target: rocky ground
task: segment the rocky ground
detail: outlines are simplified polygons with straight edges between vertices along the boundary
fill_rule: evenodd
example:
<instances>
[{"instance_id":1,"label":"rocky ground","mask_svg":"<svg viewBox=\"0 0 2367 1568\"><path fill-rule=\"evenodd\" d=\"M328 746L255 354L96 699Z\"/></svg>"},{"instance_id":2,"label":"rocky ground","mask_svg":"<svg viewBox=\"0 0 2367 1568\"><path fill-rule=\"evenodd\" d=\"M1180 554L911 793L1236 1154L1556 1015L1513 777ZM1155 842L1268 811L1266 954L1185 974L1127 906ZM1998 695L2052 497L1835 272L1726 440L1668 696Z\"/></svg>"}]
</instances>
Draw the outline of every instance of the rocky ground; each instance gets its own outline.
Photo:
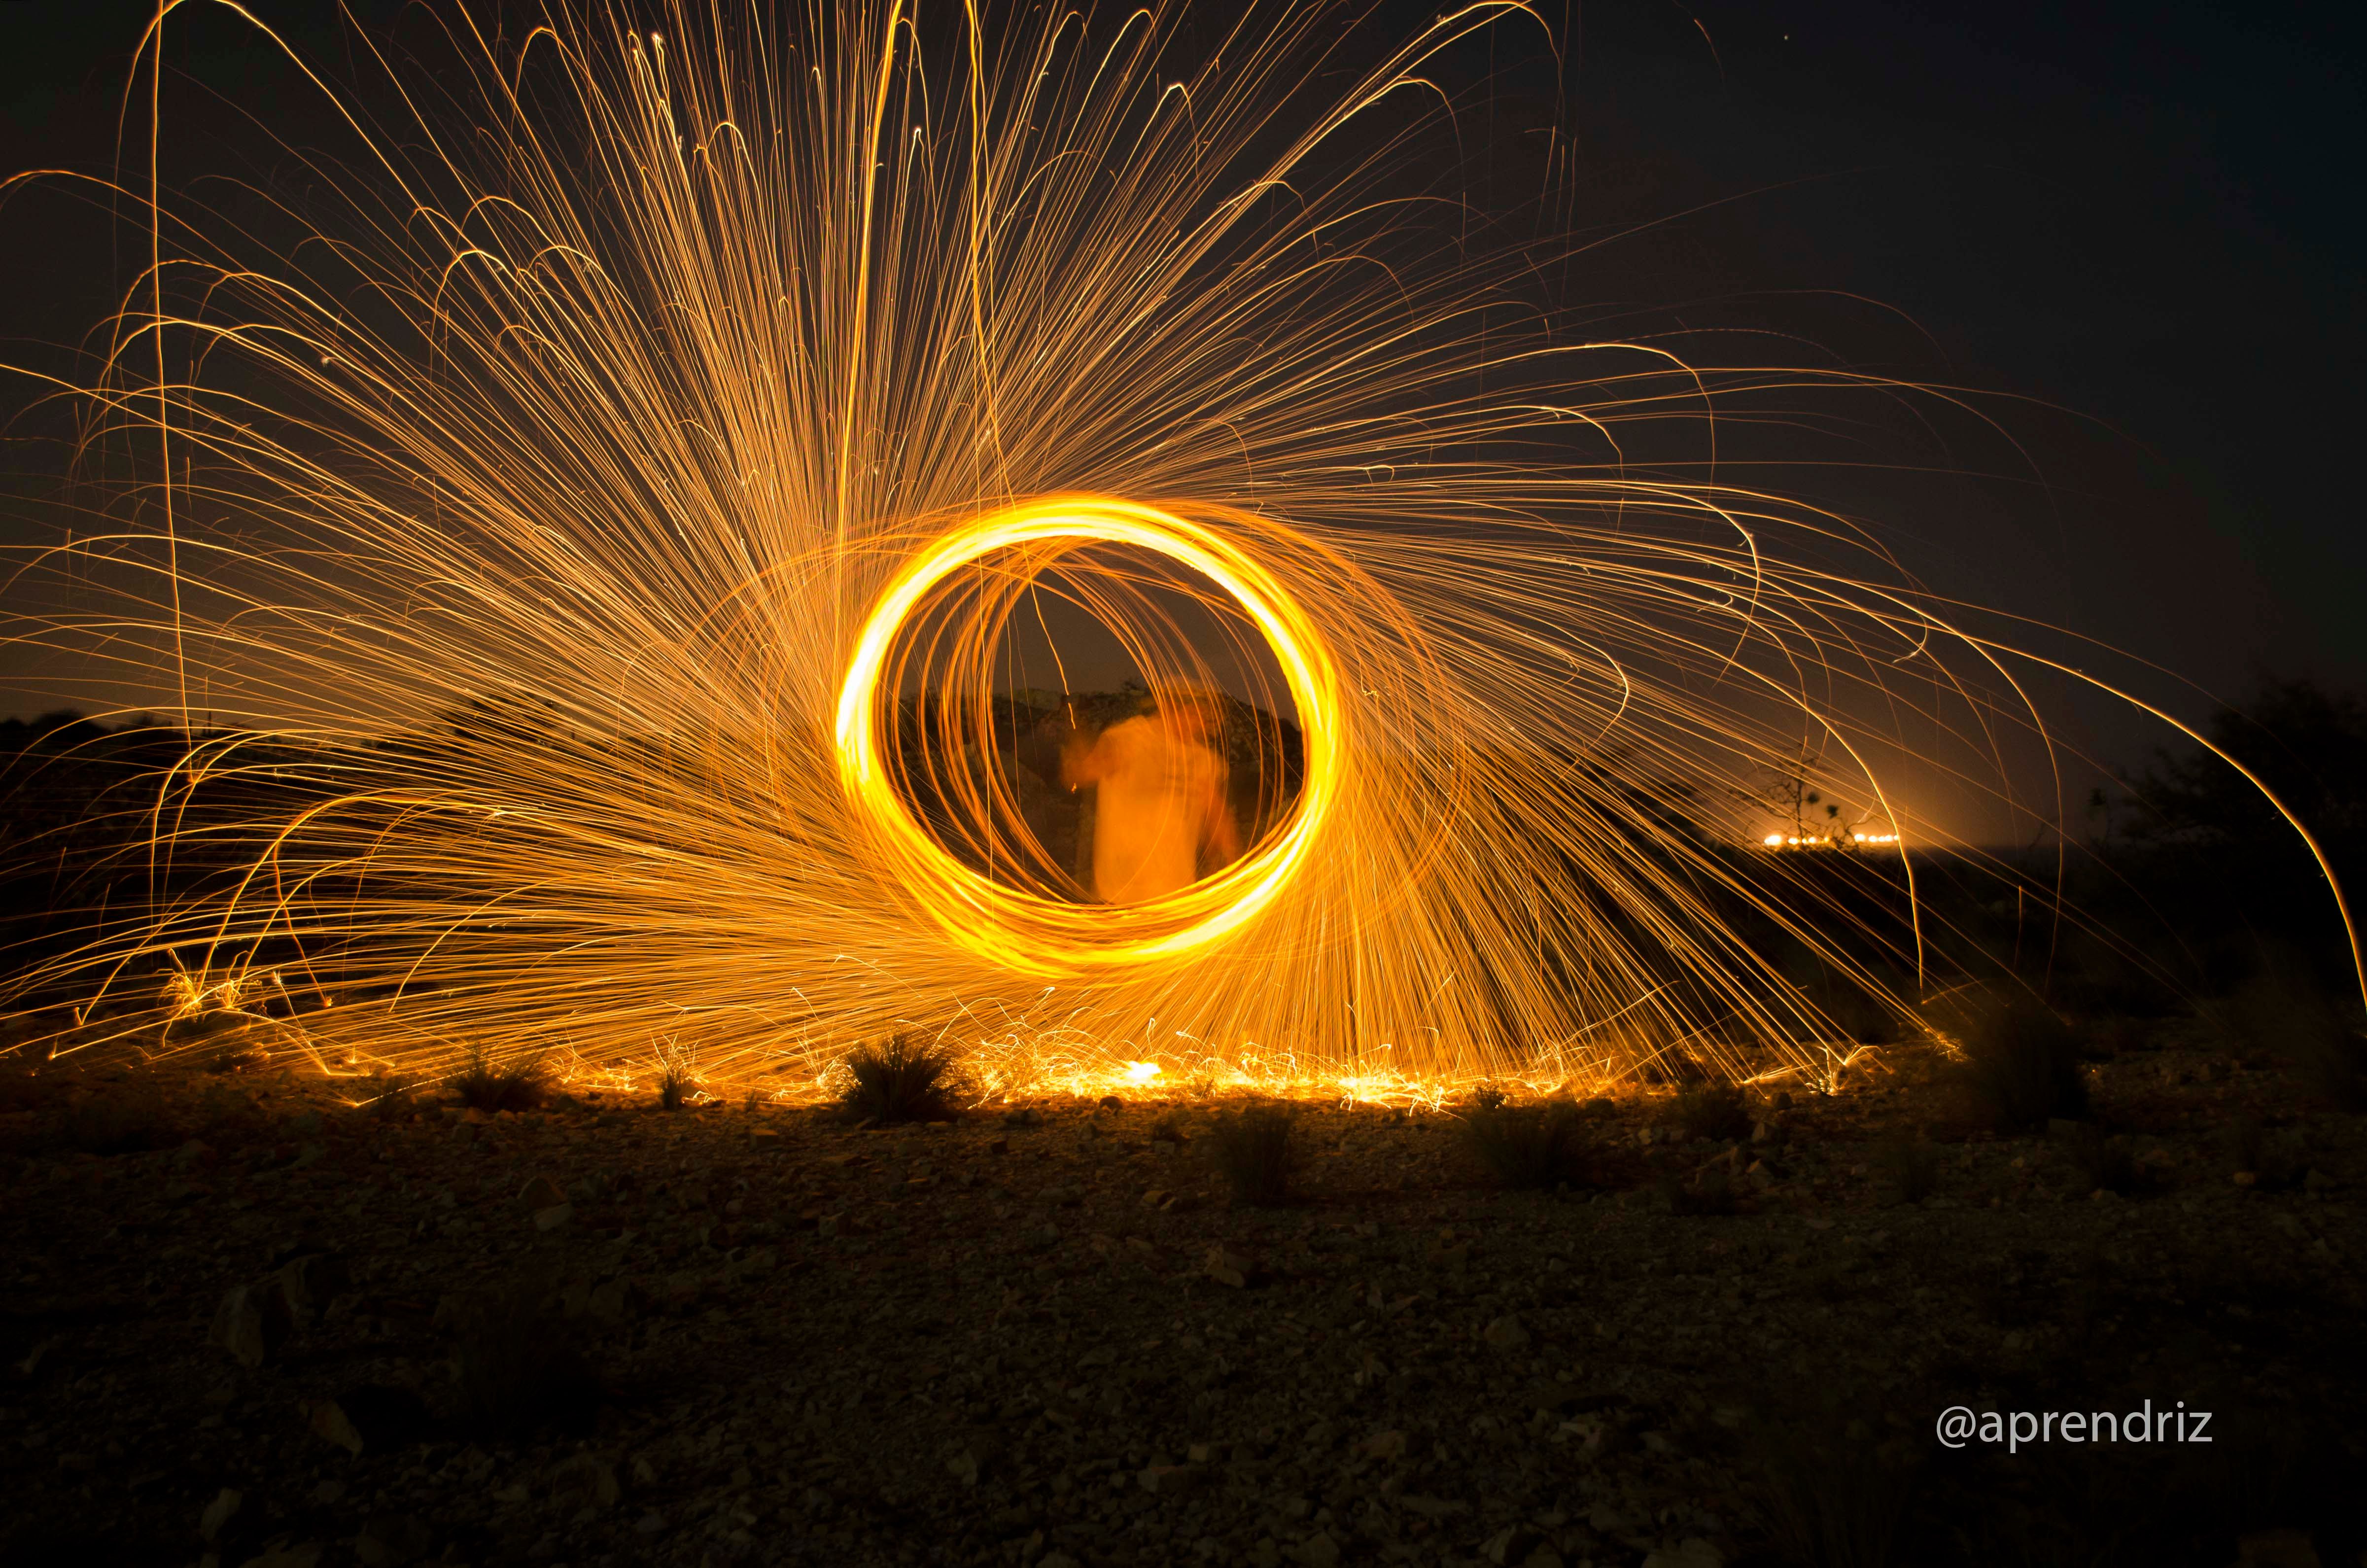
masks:
<instances>
[{"instance_id":1,"label":"rocky ground","mask_svg":"<svg viewBox=\"0 0 2367 1568\"><path fill-rule=\"evenodd\" d=\"M1305 1104L1296 1122L1299 1198L1275 1210L1235 1208L1209 1153L1214 1103L1042 1101L919 1128L857 1127L837 1111L563 1096L539 1112L493 1115L425 1099L407 1116L349 1108L349 1086L263 1063L131 1069L8 1059L0 1229L0 1557L12 1563L1555 1563L1694 1568L1754 1562L2350 1563L2361 1547L2363 1119L2317 1110L2275 1061L2236 1062L2175 1022L2126 1028L2091 1073L2098 1123L2015 1138L1967 1131L1934 1064L1900 1051L1834 1096L1753 1096L1732 1141L1689 1138L1662 1094L1591 1104L1584 1177L1564 1191L1499 1191L1469 1153L1455 1114ZM2210 1410L2209 1442L1941 1444L1940 1413L2130 1411Z\"/></svg>"}]
</instances>

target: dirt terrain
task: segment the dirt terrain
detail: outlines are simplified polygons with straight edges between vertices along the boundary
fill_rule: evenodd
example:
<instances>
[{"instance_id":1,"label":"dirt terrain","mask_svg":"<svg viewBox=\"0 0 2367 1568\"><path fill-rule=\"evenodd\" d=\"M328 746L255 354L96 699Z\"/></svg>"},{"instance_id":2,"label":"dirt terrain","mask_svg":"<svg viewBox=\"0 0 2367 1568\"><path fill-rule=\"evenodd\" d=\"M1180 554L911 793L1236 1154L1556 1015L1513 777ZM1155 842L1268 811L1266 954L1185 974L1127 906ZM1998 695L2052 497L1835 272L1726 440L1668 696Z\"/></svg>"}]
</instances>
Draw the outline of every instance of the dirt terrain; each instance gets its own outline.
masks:
<instances>
[{"instance_id":1,"label":"dirt terrain","mask_svg":"<svg viewBox=\"0 0 2367 1568\"><path fill-rule=\"evenodd\" d=\"M2351 1563L2361 1546L2363 1119L2318 1109L2272 1057L2239 1061L2176 1020L2118 1032L2115 1052L2088 1067L2095 1120L2014 1138L1965 1131L1937 1061L1898 1051L1832 1096L1750 1094L1727 1139L1689 1136L1665 1090L1584 1106L1584 1175L1553 1190L1502 1191L1470 1149L1458 1112L1301 1104L1295 1200L1264 1210L1234 1206L1207 1135L1222 1102L1055 1100L976 1110L949 1124L866 1128L840 1110L561 1094L538 1112L489 1114L423 1095L412 1112L352 1108L353 1087L264 1059L132 1069L7 1059L0 1290L0 1557L11 1563L1551 1563L1700 1568L1755 1562ZM2124 1412L2211 1411L2210 1441L1941 1445L1940 1412Z\"/></svg>"}]
</instances>

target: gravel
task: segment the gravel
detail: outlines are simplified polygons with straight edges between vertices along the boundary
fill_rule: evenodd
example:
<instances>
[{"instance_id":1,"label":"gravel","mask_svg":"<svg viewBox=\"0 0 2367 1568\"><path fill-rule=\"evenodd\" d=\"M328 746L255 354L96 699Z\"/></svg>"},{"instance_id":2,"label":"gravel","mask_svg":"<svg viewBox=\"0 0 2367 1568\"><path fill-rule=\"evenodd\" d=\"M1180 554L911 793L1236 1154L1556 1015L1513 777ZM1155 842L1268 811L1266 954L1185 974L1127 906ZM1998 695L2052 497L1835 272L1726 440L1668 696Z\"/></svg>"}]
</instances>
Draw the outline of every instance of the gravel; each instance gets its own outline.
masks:
<instances>
[{"instance_id":1,"label":"gravel","mask_svg":"<svg viewBox=\"0 0 2367 1568\"><path fill-rule=\"evenodd\" d=\"M0 1472L20 1506L0 1527L8 1561L651 1563L1550 1563L1702 1568L1800 1554L1769 1445L1830 1443L1835 1468L1892 1465L1916 1478L1902 1528L1940 1540L1955 1515L2055 1528L2072 1508L2042 1487L2003 1492L2003 1459L1939 1452L1930 1425L1944 1404L2219 1401L2231 1446L2270 1430L2334 1433L2329 1459L2355 1471L2359 1374L2361 1119L2309 1111L2282 1072L2203 1058L2169 1038L2097 1068L2095 1096L2136 1172L2124 1196L2084 1189L2067 1136L2004 1139L1950 1131L1943 1092L1911 1060L1840 1097L1761 1104L1751 1136L1730 1145L1672 1142L1644 1095L1594 1110L1595 1187L1532 1195L1489 1191L1456 1146L1450 1116L1308 1106L1297 1202L1269 1212L1232 1209L1202 1142L1152 1139L1171 1104L1049 1100L946 1126L857 1130L829 1110L708 1106L672 1113L612 1096L498 1117L429 1103L409 1120L347 1109L334 1082L292 1071L150 1073L187 1137L149 1152L95 1158L58 1146L73 1096L126 1092L120 1070L50 1069L26 1108L0 1116L6 1166ZM598 1392L576 1421L502 1435L459 1422L453 1336L521 1279L549 1298L549 1336L579 1349ZM2309 1525L2325 1506L2308 1469L2207 1528L2226 1536ZM1876 1149L1927 1128L1939 1150L1931 1197L1900 1203ZM1735 1212L1689 1212L1665 1180L1732 1169ZM2238 1182L2222 1129L2240 1114L2262 1122L2260 1168ZM1184 1104L1186 1134L1206 1131L1217 1107Z\"/></svg>"}]
</instances>

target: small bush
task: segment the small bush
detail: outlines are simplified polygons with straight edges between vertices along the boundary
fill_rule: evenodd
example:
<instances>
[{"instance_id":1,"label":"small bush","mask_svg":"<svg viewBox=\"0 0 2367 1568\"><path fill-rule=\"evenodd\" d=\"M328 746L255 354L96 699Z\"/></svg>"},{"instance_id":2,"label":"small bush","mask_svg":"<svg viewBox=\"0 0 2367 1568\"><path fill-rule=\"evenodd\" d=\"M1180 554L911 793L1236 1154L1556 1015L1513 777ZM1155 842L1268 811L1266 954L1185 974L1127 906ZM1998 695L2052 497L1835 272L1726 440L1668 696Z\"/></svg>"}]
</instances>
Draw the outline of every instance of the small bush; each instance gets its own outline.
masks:
<instances>
[{"instance_id":1,"label":"small bush","mask_svg":"<svg viewBox=\"0 0 2367 1568\"><path fill-rule=\"evenodd\" d=\"M416 1113L416 1107L413 1099L411 1080L402 1075L383 1073L372 1075L364 1087L365 1098L362 1102L378 1119L390 1122L408 1120Z\"/></svg>"},{"instance_id":2,"label":"small bush","mask_svg":"<svg viewBox=\"0 0 2367 1568\"><path fill-rule=\"evenodd\" d=\"M1738 1141L1750 1134L1750 1116L1743 1091L1732 1084L1713 1081L1693 1085L1680 1091L1668 1108L1667 1119L1686 1140Z\"/></svg>"},{"instance_id":3,"label":"small bush","mask_svg":"<svg viewBox=\"0 0 2367 1568\"><path fill-rule=\"evenodd\" d=\"M599 1403L600 1389L578 1346L556 1290L545 1280L524 1279L460 1304L453 1317L452 1360L462 1421L470 1428L489 1437L516 1438L547 1427L579 1428L588 1424Z\"/></svg>"},{"instance_id":4,"label":"small bush","mask_svg":"<svg viewBox=\"0 0 2367 1568\"><path fill-rule=\"evenodd\" d=\"M1887 1141L1877 1148L1873 1163L1879 1185L1899 1203L1919 1203L1936 1191L1939 1171L1939 1151L1928 1140L1901 1137Z\"/></svg>"},{"instance_id":5,"label":"small bush","mask_svg":"<svg viewBox=\"0 0 2367 1568\"><path fill-rule=\"evenodd\" d=\"M1786 1561L1811 1568L1880 1568L1899 1559L1899 1540L1919 1480L1916 1450L1908 1443L1884 1442L1862 1412L1882 1409L1879 1395L1870 1392L1861 1400L1837 1390L1800 1390L1779 1396L1781 1408L1755 1419L1749 1430L1771 1532Z\"/></svg>"},{"instance_id":6,"label":"small bush","mask_svg":"<svg viewBox=\"0 0 2367 1568\"><path fill-rule=\"evenodd\" d=\"M544 1061L539 1055L515 1059L496 1066L481 1050L472 1051L464 1069L451 1083L464 1106L491 1113L504 1111L520 1112L538 1108L549 1096L549 1085Z\"/></svg>"},{"instance_id":7,"label":"small bush","mask_svg":"<svg viewBox=\"0 0 2367 1568\"><path fill-rule=\"evenodd\" d=\"M2293 1049L2304 1080L2318 1097L2339 1110L2352 1114L2367 1112L2367 1037L2335 1018L2330 1027L2301 1032L2293 1041Z\"/></svg>"},{"instance_id":8,"label":"small bush","mask_svg":"<svg viewBox=\"0 0 2367 1568\"><path fill-rule=\"evenodd\" d=\"M1479 1107L1467 1114L1458 1125L1458 1140L1499 1186L1514 1189L1546 1189L1583 1180L1584 1147L1580 1109L1564 1100L1546 1105Z\"/></svg>"},{"instance_id":9,"label":"small bush","mask_svg":"<svg viewBox=\"0 0 2367 1568\"><path fill-rule=\"evenodd\" d=\"M659 1080L659 1098L662 1110L671 1112L681 1109L691 1085L688 1066L682 1062L668 1062L663 1067Z\"/></svg>"},{"instance_id":10,"label":"small bush","mask_svg":"<svg viewBox=\"0 0 2367 1568\"><path fill-rule=\"evenodd\" d=\"M2024 997L1978 1014L1968 1027L1954 1077L1976 1114L2001 1135L2041 1130L2052 1119L2082 1119L2089 1112L2089 1097L2078 1037L2056 1015L2034 1001Z\"/></svg>"},{"instance_id":11,"label":"small bush","mask_svg":"<svg viewBox=\"0 0 2367 1568\"><path fill-rule=\"evenodd\" d=\"M2349 1113L2367 1112L2367 1041L2346 1003L2339 1003L2303 958L2288 949L2271 949L2257 972L2232 994L2203 1010L2248 1062L2279 1057L2292 1061L2306 1089L2335 1108Z\"/></svg>"},{"instance_id":12,"label":"small bush","mask_svg":"<svg viewBox=\"0 0 2367 1568\"><path fill-rule=\"evenodd\" d=\"M1284 1106L1256 1106L1218 1116L1210 1138L1216 1164L1238 1204L1253 1207L1276 1207L1287 1202L1291 1195L1297 1152L1294 1142L1295 1112Z\"/></svg>"},{"instance_id":13,"label":"small bush","mask_svg":"<svg viewBox=\"0 0 2367 1568\"><path fill-rule=\"evenodd\" d=\"M860 1047L844 1060L853 1080L843 1099L851 1111L883 1123L947 1120L957 1115L955 1058L951 1051L923 1043L913 1035L899 1034L881 1047Z\"/></svg>"},{"instance_id":14,"label":"small bush","mask_svg":"<svg viewBox=\"0 0 2367 1568\"><path fill-rule=\"evenodd\" d=\"M1508 1104L1510 1096L1505 1091L1492 1085L1483 1085L1474 1091L1472 1097L1475 1108L1483 1112L1490 1112L1501 1108Z\"/></svg>"}]
</instances>

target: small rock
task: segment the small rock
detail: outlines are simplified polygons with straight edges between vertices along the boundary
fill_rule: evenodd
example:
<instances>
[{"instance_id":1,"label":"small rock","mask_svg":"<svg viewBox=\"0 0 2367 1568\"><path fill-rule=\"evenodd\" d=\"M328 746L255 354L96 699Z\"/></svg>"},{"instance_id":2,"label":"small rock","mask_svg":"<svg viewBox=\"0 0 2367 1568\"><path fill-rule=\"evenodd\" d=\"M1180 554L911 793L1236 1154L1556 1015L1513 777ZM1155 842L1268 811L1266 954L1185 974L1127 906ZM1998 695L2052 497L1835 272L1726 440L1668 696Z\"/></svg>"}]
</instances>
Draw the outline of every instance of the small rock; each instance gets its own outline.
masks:
<instances>
[{"instance_id":1,"label":"small rock","mask_svg":"<svg viewBox=\"0 0 2367 1568\"><path fill-rule=\"evenodd\" d=\"M1124 1103L1120 1097L1114 1095L1106 1095L1100 1099L1098 1105L1100 1109L1114 1110L1122 1109Z\"/></svg>"},{"instance_id":2,"label":"small rock","mask_svg":"<svg viewBox=\"0 0 2367 1568\"><path fill-rule=\"evenodd\" d=\"M363 1451L365 1444L360 1433L340 1404L334 1401L322 1401L312 1407L310 1425L316 1436L357 1456Z\"/></svg>"},{"instance_id":3,"label":"small rock","mask_svg":"<svg viewBox=\"0 0 2367 1568\"><path fill-rule=\"evenodd\" d=\"M377 1515L366 1521L355 1544L356 1554L368 1568L391 1568L424 1558L436 1544L431 1528L413 1515Z\"/></svg>"},{"instance_id":4,"label":"small rock","mask_svg":"<svg viewBox=\"0 0 2367 1568\"><path fill-rule=\"evenodd\" d=\"M227 1524L235 1517L243 1505L243 1493L224 1487L201 1513L198 1528L201 1538L208 1542L214 1541Z\"/></svg>"},{"instance_id":5,"label":"small rock","mask_svg":"<svg viewBox=\"0 0 2367 1568\"><path fill-rule=\"evenodd\" d=\"M604 1512L617 1504L620 1496L620 1487L612 1465L589 1453L574 1455L555 1466L549 1473L549 1495L554 1504L579 1511L589 1509Z\"/></svg>"},{"instance_id":6,"label":"small rock","mask_svg":"<svg viewBox=\"0 0 2367 1568\"><path fill-rule=\"evenodd\" d=\"M1469 1504L1455 1500L1445 1500L1420 1494L1404 1494L1398 1499L1400 1506L1423 1517L1435 1522L1469 1511Z\"/></svg>"},{"instance_id":7,"label":"small rock","mask_svg":"<svg viewBox=\"0 0 2367 1568\"><path fill-rule=\"evenodd\" d=\"M1208 1278L1229 1288L1240 1289L1245 1287L1254 1269L1254 1261L1245 1255L1231 1251L1222 1246L1209 1248L1205 1260L1205 1272Z\"/></svg>"},{"instance_id":8,"label":"small rock","mask_svg":"<svg viewBox=\"0 0 2367 1568\"><path fill-rule=\"evenodd\" d=\"M1138 1472L1138 1482L1145 1491L1164 1498L1175 1498L1188 1495L1200 1489L1206 1481L1206 1470L1199 1464L1153 1466Z\"/></svg>"},{"instance_id":9,"label":"small rock","mask_svg":"<svg viewBox=\"0 0 2367 1568\"><path fill-rule=\"evenodd\" d=\"M1328 1532L1319 1532L1300 1541L1289 1553L1292 1560L1309 1568L1332 1568L1341 1561L1341 1548Z\"/></svg>"},{"instance_id":10,"label":"small rock","mask_svg":"<svg viewBox=\"0 0 2367 1568\"><path fill-rule=\"evenodd\" d=\"M1532 1336L1518 1316L1509 1314L1488 1323L1481 1336L1490 1347L1505 1351L1520 1350L1530 1345Z\"/></svg>"},{"instance_id":11,"label":"small rock","mask_svg":"<svg viewBox=\"0 0 2367 1568\"><path fill-rule=\"evenodd\" d=\"M534 1223L538 1232L549 1233L568 1225L572 1220L573 1210L572 1203L562 1202L538 1209L534 1213Z\"/></svg>"},{"instance_id":12,"label":"small rock","mask_svg":"<svg viewBox=\"0 0 2367 1568\"><path fill-rule=\"evenodd\" d=\"M1053 1551L1045 1554L1036 1560L1036 1568L1081 1568L1076 1559L1064 1552Z\"/></svg>"},{"instance_id":13,"label":"small rock","mask_svg":"<svg viewBox=\"0 0 2367 1568\"><path fill-rule=\"evenodd\" d=\"M554 1206L567 1201L567 1196L555 1180L546 1175L537 1175L527 1183L520 1194L520 1206L530 1210L538 1210Z\"/></svg>"},{"instance_id":14,"label":"small rock","mask_svg":"<svg viewBox=\"0 0 2367 1568\"><path fill-rule=\"evenodd\" d=\"M1391 1460L1402 1459L1407 1452L1408 1441L1406 1433L1400 1430L1390 1430L1376 1434L1365 1439L1360 1446L1360 1450L1365 1456L1377 1460Z\"/></svg>"},{"instance_id":15,"label":"small rock","mask_svg":"<svg viewBox=\"0 0 2367 1568\"><path fill-rule=\"evenodd\" d=\"M315 1486L309 1497L315 1506L328 1507L342 1500L347 1489L345 1482L332 1478L322 1482Z\"/></svg>"},{"instance_id":16,"label":"small rock","mask_svg":"<svg viewBox=\"0 0 2367 1568\"><path fill-rule=\"evenodd\" d=\"M292 1327L277 1279L266 1284L234 1286L223 1295L211 1325L210 1342L249 1368L259 1367L278 1350Z\"/></svg>"},{"instance_id":17,"label":"small rock","mask_svg":"<svg viewBox=\"0 0 2367 1568\"><path fill-rule=\"evenodd\" d=\"M2320 1558L2308 1533L2299 1529L2284 1528L2247 1535L2238 1540L2238 1568L2320 1568Z\"/></svg>"},{"instance_id":18,"label":"small rock","mask_svg":"<svg viewBox=\"0 0 2367 1568\"><path fill-rule=\"evenodd\" d=\"M1686 1539L1674 1547L1664 1546L1652 1551L1645 1559L1643 1568L1723 1568L1725 1559L1716 1546L1705 1539L1695 1537Z\"/></svg>"},{"instance_id":19,"label":"small rock","mask_svg":"<svg viewBox=\"0 0 2367 1568\"><path fill-rule=\"evenodd\" d=\"M977 1486L981 1475L989 1470L995 1457L995 1445L988 1436L980 1434L974 1437L946 1460L946 1470L966 1486Z\"/></svg>"},{"instance_id":20,"label":"small rock","mask_svg":"<svg viewBox=\"0 0 2367 1568\"><path fill-rule=\"evenodd\" d=\"M1487 1540L1480 1549L1482 1556L1491 1564L1502 1565L1509 1564L1518 1568L1539 1541L1536 1532L1523 1526L1515 1525L1507 1527Z\"/></svg>"},{"instance_id":21,"label":"small rock","mask_svg":"<svg viewBox=\"0 0 2367 1568\"><path fill-rule=\"evenodd\" d=\"M300 1326L309 1325L328 1305L331 1301L351 1289L349 1271L342 1259L332 1253L308 1253L290 1259L278 1269L273 1278L290 1322Z\"/></svg>"},{"instance_id":22,"label":"small rock","mask_svg":"<svg viewBox=\"0 0 2367 1568\"><path fill-rule=\"evenodd\" d=\"M324 1550L323 1543L316 1541L303 1541L275 1546L242 1563L239 1568L316 1568ZM362 1560L368 1564L372 1561L366 1557Z\"/></svg>"},{"instance_id":23,"label":"small rock","mask_svg":"<svg viewBox=\"0 0 2367 1568\"><path fill-rule=\"evenodd\" d=\"M666 1525L663 1516L654 1511L646 1512L634 1525L635 1532L645 1537L654 1537L665 1530Z\"/></svg>"},{"instance_id":24,"label":"small rock","mask_svg":"<svg viewBox=\"0 0 2367 1568\"><path fill-rule=\"evenodd\" d=\"M431 1415L417 1394L406 1388L375 1384L355 1386L334 1400L312 1404L309 1417L311 1429L324 1440L357 1455L366 1451L380 1453L397 1449L426 1435L433 1424Z\"/></svg>"}]
</instances>

